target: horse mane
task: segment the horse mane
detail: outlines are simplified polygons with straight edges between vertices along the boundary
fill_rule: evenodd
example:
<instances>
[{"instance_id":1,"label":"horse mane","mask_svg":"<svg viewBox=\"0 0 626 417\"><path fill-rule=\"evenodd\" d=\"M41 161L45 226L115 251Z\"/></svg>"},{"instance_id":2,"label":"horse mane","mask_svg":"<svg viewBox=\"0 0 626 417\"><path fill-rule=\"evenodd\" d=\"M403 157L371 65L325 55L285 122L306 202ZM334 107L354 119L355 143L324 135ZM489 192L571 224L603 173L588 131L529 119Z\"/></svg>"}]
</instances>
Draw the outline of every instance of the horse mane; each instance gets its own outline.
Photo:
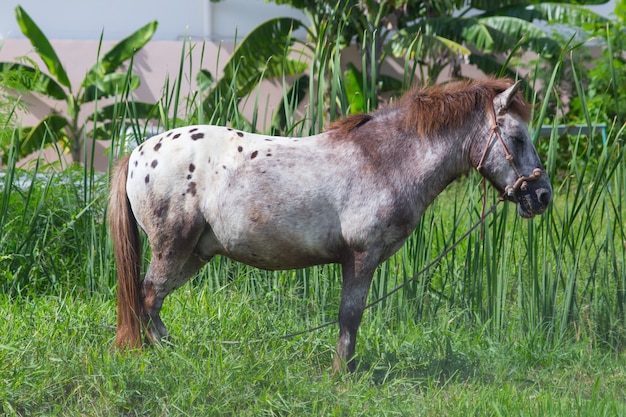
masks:
<instances>
[{"instance_id":1,"label":"horse mane","mask_svg":"<svg viewBox=\"0 0 626 417\"><path fill-rule=\"evenodd\" d=\"M325 130L340 130L344 132L349 132L363 125L372 119L372 115L364 113L359 114L355 114L344 117L337 120L331 123Z\"/></svg>"},{"instance_id":2,"label":"horse mane","mask_svg":"<svg viewBox=\"0 0 626 417\"><path fill-rule=\"evenodd\" d=\"M487 78L478 80L470 80L451 82L429 87L414 87L390 107L395 109L404 108L403 128L408 131L415 131L423 137L433 134L445 128L450 129L461 127L478 110L490 111L495 97L513 85L513 80L506 78ZM352 115L338 120L329 125L327 130L337 129L347 133L375 118L376 113ZM509 110L527 122L531 119L531 105L525 101L522 95L518 92L510 105Z\"/></svg>"},{"instance_id":3,"label":"horse mane","mask_svg":"<svg viewBox=\"0 0 626 417\"><path fill-rule=\"evenodd\" d=\"M427 88L415 88L401 98L397 106L406 108L404 126L408 130L415 129L422 136L432 134L444 128L457 128L466 123L469 117L477 110L491 111L494 98L514 84L509 78L485 78L487 79L452 82ZM531 107L518 92L510 105L509 110L527 122L530 120Z\"/></svg>"}]
</instances>

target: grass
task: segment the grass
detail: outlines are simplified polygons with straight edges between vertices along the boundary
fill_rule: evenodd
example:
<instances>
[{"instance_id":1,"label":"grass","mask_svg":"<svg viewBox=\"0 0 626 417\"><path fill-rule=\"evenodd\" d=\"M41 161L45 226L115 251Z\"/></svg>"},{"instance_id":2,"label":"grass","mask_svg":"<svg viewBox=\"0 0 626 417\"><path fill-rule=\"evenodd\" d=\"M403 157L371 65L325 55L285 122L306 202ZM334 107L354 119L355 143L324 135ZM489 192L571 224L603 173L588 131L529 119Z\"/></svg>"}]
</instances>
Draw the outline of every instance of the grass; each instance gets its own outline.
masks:
<instances>
[{"instance_id":1,"label":"grass","mask_svg":"<svg viewBox=\"0 0 626 417\"><path fill-rule=\"evenodd\" d=\"M251 339L286 328L308 326L307 322L287 310L275 309L240 292L214 292L205 284L186 287L172 296L163 315L174 335L173 346L156 347L141 353L122 355L109 351L113 340L114 302L108 297L77 298L70 294L11 300L4 295L0 300L0 314L9 319L1 321L0 368L0 411L7 415L107 416L112 415L166 416L183 415L412 415L526 415L581 416L626 415L626 365L623 357L594 349L582 342L549 349L520 340L494 342L480 329L458 324L459 315L447 313L430 322L381 321L380 317L368 314L360 332L360 369L352 376L333 376L330 367L336 328L332 328L286 340L273 340L255 344L225 345L218 342L224 338Z\"/></svg>"},{"instance_id":2,"label":"grass","mask_svg":"<svg viewBox=\"0 0 626 417\"><path fill-rule=\"evenodd\" d=\"M28 171L17 170L12 159L0 180L0 311L0 389L0 413L8 415L166 416L175 415L416 415L481 416L522 415L581 416L626 415L626 361L623 350L626 339L626 245L624 193L626 181L622 126L610 128L605 145L592 147L587 137L571 137L573 150L563 162L557 135L536 142L555 185L555 202L544 215L529 222L518 217L512 204L501 205L485 224L482 236L478 229L423 276L366 312L357 347L359 368L355 375L331 375L331 365L337 333L336 326L282 340L278 336L323 324L337 317L341 274L336 266L321 266L298 271L266 272L222 258L215 259L190 282L167 299L162 315L173 336L173 346L159 346L132 355L110 351L114 336L116 279L105 219L108 177L84 168L58 169L37 164ZM376 271L369 301L378 299L428 264L480 218L482 198L479 175L471 175L450 186L429 209L406 246ZM337 57L321 44L313 47L316 56L312 74L323 82L310 81L310 102L301 120L297 108L285 109L288 131L304 135L318 131L332 115L349 110ZM180 83L166 80L159 114L161 127L186 121L167 118L184 108L190 122L220 116L201 114L201 97L179 98ZM233 126L247 126L234 97L221 103ZM143 121L129 120L130 127L142 132ZM122 102L119 111L132 113L132 103ZM538 106L537 120L543 120L547 106ZM556 71L545 91L552 92ZM497 197L489 191L489 203Z\"/></svg>"}]
</instances>

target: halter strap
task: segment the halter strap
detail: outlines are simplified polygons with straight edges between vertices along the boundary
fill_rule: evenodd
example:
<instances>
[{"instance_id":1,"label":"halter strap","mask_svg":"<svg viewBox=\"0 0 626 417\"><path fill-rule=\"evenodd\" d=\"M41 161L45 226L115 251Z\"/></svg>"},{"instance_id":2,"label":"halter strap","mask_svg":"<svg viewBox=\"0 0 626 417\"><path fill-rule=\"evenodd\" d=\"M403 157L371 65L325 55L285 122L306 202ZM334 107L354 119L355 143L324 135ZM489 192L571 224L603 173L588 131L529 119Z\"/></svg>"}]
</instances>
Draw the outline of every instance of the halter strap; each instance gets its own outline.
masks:
<instances>
[{"instance_id":1,"label":"halter strap","mask_svg":"<svg viewBox=\"0 0 626 417\"><path fill-rule=\"evenodd\" d=\"M545 172L545 170L540 168L535 168L531 174L527 176L522 175L516 165L513 156L509 151L501 135L494 108L493 105L490 109L491 126L490 130L490 134L476 169L480 172L483 167L483 163L489 149L491 143L494 136L497 138L503 149L505 155L505 159L510 163L518 178L513 185L507 185L504 190L504 194L500 196L500 199L510 198L514 197L518 190L526 190L529 181L531 182L539 179ZM486 179L483 175L483 181ZM482 185L486 188L485 184Z\"/></svg>"}]
</instances>

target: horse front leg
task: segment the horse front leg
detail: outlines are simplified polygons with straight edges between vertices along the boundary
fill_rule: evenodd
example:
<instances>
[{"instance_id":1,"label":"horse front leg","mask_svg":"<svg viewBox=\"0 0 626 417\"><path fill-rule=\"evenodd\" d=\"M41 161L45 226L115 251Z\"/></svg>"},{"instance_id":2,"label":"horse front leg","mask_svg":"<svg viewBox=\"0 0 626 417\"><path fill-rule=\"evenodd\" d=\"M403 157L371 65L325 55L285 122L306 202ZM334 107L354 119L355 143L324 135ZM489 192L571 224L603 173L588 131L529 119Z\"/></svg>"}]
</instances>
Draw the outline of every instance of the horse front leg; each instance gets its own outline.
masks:
<instances>
[{"instance_id":1,"label":"horse front leg","mask_svg":"<svg viewBox=\"0 0 626 417\"><path fill-rule=\"evenodd\" d=\"M339 310L339 337L333 369L335 373L347 367L350 372L354 372L356 365L353 358L355 351L357 333L366 304L367 297L375 268L377 264L371 261L372 257L365 253L351 254L348 259L342 263L342 274L343 278L340 309Z\"/></svg>"}]
</instances>

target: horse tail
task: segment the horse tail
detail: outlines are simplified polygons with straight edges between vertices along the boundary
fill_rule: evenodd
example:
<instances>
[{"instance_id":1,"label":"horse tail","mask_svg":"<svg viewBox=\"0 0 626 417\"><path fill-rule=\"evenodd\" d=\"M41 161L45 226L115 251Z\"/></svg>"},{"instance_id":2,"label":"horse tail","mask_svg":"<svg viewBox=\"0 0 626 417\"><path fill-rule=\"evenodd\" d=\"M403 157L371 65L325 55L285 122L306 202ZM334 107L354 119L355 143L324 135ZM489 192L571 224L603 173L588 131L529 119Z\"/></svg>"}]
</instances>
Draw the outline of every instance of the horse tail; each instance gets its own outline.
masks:
<instances>
[{"instance_id":1,"label":"horse tail","mask_svg":"<svg viewBox=\"0 0 626 417\"><path fill-rule=\"evenodd\" d=\"M117 267L118 276L117 299L117 327L115 344L119 347L126 348L140 348L142 344L141 338L145 315L140 283L141 259L141 244L137 222L132 211L126 192L126 185L128 170L129 156L125 156L117 162L111 181L110 197L108 211L108 217Z\"/></svg>"}]
</instances>

